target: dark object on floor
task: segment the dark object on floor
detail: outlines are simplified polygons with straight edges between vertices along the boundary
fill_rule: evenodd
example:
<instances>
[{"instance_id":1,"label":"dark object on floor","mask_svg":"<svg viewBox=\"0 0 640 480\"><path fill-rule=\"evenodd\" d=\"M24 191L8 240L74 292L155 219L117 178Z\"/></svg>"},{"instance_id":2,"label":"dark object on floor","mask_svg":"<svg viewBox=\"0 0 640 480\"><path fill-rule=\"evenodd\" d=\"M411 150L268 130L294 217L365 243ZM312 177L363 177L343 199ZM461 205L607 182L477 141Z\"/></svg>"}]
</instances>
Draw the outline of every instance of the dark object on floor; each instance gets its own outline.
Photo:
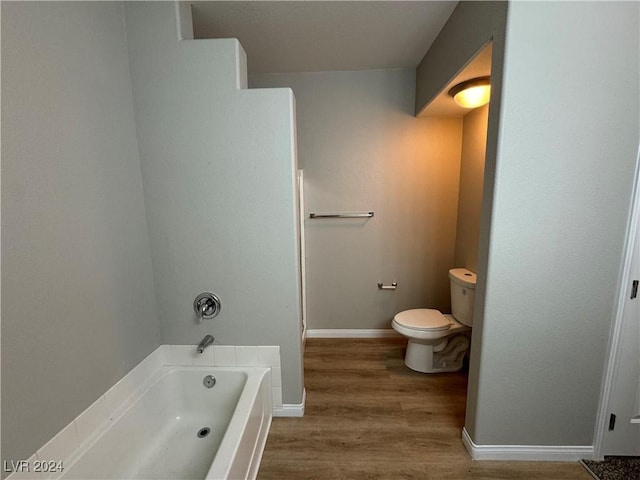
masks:
<instances>
[{"instance_id":1,"label":"dark object on floor","mask_svg":"<svg viewBox=\"0 0 640 480\"><path fill-rule=\"evenodd\" d=\"M622 456L605 456L605 461L582 460L580 462L595 479L600 480L640 480L640 457Z\"/></svg>"}]
</instances>

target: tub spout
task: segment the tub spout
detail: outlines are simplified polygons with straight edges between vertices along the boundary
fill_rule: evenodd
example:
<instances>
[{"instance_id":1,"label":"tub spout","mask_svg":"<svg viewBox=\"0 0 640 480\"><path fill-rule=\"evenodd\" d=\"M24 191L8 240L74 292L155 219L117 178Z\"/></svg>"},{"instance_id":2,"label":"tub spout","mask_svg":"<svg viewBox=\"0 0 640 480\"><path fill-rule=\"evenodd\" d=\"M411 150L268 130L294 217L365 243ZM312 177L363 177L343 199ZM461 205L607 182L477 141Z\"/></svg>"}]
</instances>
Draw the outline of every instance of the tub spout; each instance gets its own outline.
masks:
<instances>
[{"instance_id":1,"label":"tub spout","mask_svg":"<svg viewBox=\"0 0 640 480\"><path fill-rule=\"evenodd\" d=\"M198 353L201 354L204 352L205 348L211 345L213 345L214 341L214 337L211 335L206 335L202 340L198 346L197 349Z\"/></svg>"}]
</instances>

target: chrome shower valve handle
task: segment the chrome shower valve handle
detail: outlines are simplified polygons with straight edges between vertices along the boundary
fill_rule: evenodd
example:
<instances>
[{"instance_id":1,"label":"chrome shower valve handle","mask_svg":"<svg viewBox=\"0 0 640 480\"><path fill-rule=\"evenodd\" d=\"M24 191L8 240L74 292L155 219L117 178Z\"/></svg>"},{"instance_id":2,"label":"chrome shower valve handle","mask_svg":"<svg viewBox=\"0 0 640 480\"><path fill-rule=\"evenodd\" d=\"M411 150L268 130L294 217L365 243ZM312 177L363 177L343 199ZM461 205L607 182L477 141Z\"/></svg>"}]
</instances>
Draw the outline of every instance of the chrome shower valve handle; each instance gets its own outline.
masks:
<instances>
[{"instance_id":1,"label":"chrome shower valve handle","mask_svg":"<svg viewBox=\"0 0 640 480\"><path fill-rule=\"evenodd\" d=\"M197 296L194 302L193 306L197 316L200 320L207 319L211 319L215 317L220 313L222 306L218 296L210 292L204 292Z\"/></svg>"}]
</instances>

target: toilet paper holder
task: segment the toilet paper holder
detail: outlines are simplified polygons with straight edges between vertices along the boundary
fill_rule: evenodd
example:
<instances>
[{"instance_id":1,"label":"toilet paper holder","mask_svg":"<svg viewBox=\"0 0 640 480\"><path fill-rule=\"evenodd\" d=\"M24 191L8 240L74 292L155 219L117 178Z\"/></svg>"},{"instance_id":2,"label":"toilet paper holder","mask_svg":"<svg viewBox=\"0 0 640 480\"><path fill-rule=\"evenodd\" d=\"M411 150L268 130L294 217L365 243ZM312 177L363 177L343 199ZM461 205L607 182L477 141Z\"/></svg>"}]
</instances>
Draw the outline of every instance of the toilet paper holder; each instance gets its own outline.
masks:
<instances>
[{"instance_id":1,"label":"toilet paper holder","mask_svg":"<svg viewBox=\"0 0 640 480\"><path fill-rule=\"evenodd\" d=\"M378 285L378 289L383 290L395 290L397 287L397 282L393 282L389 285L385 285L381 282L378 282L377 287Z\"/></svg>"}]
</instances>

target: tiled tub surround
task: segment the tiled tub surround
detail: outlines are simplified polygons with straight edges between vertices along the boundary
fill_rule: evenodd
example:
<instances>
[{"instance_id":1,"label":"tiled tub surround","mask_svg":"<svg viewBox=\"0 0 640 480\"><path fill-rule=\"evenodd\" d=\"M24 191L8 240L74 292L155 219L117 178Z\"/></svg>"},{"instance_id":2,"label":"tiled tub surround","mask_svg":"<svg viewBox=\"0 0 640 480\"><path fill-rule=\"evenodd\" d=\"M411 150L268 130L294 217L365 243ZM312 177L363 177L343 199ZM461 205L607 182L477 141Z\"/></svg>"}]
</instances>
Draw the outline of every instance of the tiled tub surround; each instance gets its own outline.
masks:
<instances>
[{"instance_id":1,"label":"tiled tub surround","mask_svg":"<svg viewBox=\"0 0 640 480\"><path fill-rule=\"evenodd\" d=\"M280 346L239 346L217 345L206 348L202 354L197 353L196 347L191 345L166 345L159 348L168 348L168 365L185 366L193 365L198 366L237 367L263 367L270 368L272 372L272 402L275 416L278 416L283 407L282 396L280 353Z\"/></svg>"},{"instance_id":2,"label":"tiled tub surround","mask_svg":"<svg viewBox=\"0 0 640 480\"><path fill-rule=\"evenodd\" d=\"M18 469L7 478L13 480L26 478L33 479L72 478L76 464L82 463L82 457L105 438L108 444L110 431L116 429L118 421L127 421L126 415L135 415L135 411L143 412L142 404L162 400L146 394L163 388L158 388L164 378L180 371L196 371L199 376L234 371L244 372L247 376L247 386L254 389L253 393L243 392L237 405L248 411L235 413L207 478L224 478L220 471L234 472L234 478L240 478L234 468L245 466L247 478L255 478L272 413L283 412L279 346L229 346L215 345L206 349L203 354L198 354L194 345L164 345L159 347L25 462L3 466ZM265 428L255 426L255 418L260 415L258 405L266 406L264 416L268 418ZM45 461L52 461L48 472L36 471L34 467ZM129 436L122 439L130 450L135 448L133 439ZM174 471L155 478L179 478ZM95 471L92 478L110 478L99 471ZM62 462L64 469L60 472L54 463ZM247 444L253 452L238 443L245 439ZM235 438L235 446L231 440L227 441L227 436ZM261 397L252 403L250 396ZM155 440L151 436L145 440L150 443ZM120 460L116 456L111 463L116 463ZM266 423L264 417L257 422ZM242 436L255 436L250 440ZM84 470L83 479L88 474ZM200 380L199 385L204 389Z\"/></svg>"}]
</instances>

